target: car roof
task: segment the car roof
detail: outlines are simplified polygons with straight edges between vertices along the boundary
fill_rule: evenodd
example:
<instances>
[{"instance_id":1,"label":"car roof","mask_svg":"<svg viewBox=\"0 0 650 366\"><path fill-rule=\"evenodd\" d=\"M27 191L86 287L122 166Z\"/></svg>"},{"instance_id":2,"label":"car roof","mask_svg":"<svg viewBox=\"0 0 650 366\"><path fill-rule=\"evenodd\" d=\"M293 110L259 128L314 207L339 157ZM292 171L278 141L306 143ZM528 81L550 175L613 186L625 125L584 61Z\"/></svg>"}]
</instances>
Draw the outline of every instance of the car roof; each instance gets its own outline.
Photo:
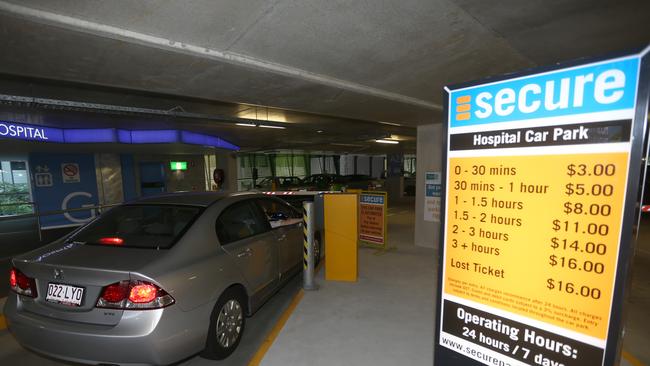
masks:
<instances>
[{"instance_id":1,"label":"car roof","mask_svg":"<svg viewBox=\"0 0 650 366\"><path fill-rule=\"evenodd\" d=\"M252 192L178 192L147 197L128 202L128 204L165 204L188 205L206 207L216 202L225 198L232 197L247 196L256 197L254 196L265 197L261 194Z\"/></svg>"}]
</instances>

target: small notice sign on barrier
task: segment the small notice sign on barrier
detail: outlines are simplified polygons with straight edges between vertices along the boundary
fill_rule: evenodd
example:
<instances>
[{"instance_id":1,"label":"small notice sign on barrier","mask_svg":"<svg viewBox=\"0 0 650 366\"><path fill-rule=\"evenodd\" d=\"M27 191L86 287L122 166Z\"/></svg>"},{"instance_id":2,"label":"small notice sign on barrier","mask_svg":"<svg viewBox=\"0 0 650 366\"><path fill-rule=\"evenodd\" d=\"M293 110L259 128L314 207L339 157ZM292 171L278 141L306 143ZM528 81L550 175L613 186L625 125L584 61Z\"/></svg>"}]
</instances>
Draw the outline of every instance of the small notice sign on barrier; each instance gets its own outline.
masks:
<instances>
[{"instance_id":1,"label":"small notice sign on barrier","mask_svg":"<svg viewBox=\"0 0 650 366\"><path fill-rule=\"evenodd\" d=\"M386 222L387 200L387 192L368 192L364 191L359 194L359 239L362 243L377 247L384 248L386 245L387 220Z\"/></svg>"}]
</instances>

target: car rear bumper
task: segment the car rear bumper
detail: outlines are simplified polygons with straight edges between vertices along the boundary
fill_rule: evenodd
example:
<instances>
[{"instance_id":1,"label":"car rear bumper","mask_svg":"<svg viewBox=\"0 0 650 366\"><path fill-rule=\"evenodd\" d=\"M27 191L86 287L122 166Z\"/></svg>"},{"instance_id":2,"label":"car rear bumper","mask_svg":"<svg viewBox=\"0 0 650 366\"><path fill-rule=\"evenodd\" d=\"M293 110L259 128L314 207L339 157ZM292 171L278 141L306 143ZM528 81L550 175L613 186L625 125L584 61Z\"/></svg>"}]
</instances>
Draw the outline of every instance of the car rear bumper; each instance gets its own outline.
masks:
<instances>
[{"instance_id":1,"label":"car rear bumper","mask_svg":"<svg viewBox=\"0 0 650 366\"><path fill-rule=\"evenodd\" d=\"M203 348L207 333L207 323L211 309L199 308L191 312L184 312L177 306L173 305L163 309L140 311L125 311L119 323L113 326L85 324L59 320L20 310L20 301L17 295L9 294L4 310L8 328L20 344L26 348L48 356L69 361L88 364L153 365L164 365L173 363L197 353Z\"/></svg>"}]
</instances>

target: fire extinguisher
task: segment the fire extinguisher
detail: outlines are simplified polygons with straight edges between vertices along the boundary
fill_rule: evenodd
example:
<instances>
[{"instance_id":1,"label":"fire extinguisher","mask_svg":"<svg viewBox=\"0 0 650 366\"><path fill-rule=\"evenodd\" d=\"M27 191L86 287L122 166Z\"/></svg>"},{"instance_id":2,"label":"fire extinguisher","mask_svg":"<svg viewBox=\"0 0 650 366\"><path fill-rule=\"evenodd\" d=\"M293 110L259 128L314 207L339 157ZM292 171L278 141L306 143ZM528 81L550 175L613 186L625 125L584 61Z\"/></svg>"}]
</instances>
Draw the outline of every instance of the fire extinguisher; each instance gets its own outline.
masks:
<instances>
[{"instance_id":1,"label":"fire extinguisher","mask_svg":"<svg viewBox=\"0 0 650 366\"><path fill-rule=\"evenodd\" d=\"M216 185L217 189L221 189L223 183L225 178L225 173L223 169L216 168L213 172L213 179Z\"/></svg>"}]
</instances>

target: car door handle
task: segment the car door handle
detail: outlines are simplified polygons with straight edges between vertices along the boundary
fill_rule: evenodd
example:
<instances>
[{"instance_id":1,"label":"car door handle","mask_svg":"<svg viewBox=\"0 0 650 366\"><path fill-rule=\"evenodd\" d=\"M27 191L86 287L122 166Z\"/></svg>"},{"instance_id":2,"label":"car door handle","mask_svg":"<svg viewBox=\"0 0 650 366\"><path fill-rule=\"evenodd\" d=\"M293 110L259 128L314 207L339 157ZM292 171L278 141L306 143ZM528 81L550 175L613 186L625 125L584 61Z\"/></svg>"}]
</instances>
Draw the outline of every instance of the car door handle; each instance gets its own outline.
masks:
<instances>
[{"instance_id":1,"label":"car door handle","mask_svg":"<svg viewBox=\"0 0 650 366\"><path fill-rule=\"evenodd\" d=\"M237 257L240 258L250 256L252 255L252 250L249 248L247 248L247 249L237 254Z\"/></svg>"}]
</instances>

